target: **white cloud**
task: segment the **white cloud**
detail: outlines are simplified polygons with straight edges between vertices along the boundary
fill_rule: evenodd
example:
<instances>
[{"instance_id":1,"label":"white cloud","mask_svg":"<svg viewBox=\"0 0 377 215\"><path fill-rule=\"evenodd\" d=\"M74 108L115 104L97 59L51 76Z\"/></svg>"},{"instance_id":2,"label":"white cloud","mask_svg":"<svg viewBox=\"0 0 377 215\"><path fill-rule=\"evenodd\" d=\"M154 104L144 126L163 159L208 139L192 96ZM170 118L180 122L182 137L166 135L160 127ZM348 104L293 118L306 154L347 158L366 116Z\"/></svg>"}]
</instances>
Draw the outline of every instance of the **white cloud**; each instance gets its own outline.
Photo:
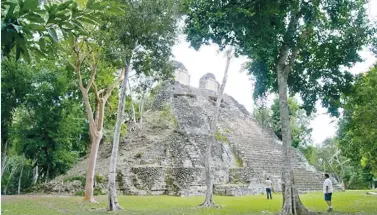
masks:
<instances>
[{"instance_id":1,"label":"white cloud","mask_svg":"<svg viewBox=\"0 0 377 215\"><path fill-rule=\"evenodd\" d=\"M218 53L218 45L203 46L199 51L195 51L193 48L189 48L189 43L185 42L185 38L182 34L179 38L179 43L173 47L173 53L175 57L175 60L182 62L191 76L191 85L195 87L199 87L199 80L205 73L213 73L216 77L217 81L221 82L225 67L225 58L223 53ZM253 106L253 100L252 96L253 90L252 83L249 76L246 72L240 73L241 67L242 64L247 61L246 57L234 58L230 64L228 82L224 92L235 98L240 103L244 105L248 111L252 112ZM313 129L313 141L315 144L319 144L327 138L335 135L337 119L331 117L327 114L326 109L322 108L319 101L316 106L317 110L316 117L310 124ZM365 62L356 64L350 71L355 74L367 71L376 62L376 58L367 50L365 50L360 53ZM367 9L370 19L377 20L377 0L370 0ZM270 104L272 99L268 99Z\"/></svg>"}]
</instances>

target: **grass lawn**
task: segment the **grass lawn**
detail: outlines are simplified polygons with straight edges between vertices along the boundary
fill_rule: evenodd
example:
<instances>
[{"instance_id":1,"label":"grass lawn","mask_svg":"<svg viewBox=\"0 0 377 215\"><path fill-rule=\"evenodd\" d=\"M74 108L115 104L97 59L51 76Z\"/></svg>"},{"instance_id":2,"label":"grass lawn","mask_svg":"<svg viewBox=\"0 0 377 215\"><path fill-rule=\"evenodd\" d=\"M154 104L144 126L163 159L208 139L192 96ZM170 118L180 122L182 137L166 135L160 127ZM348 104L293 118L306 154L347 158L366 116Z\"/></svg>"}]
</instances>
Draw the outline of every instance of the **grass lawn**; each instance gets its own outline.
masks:
<instances>
[{"instance_id":1,"label":"grass lawn","mask_svg":"<svg viewBox=\"0 0 377 215\"><path fill-rule=\"evenodd\" d=\"M278 212L282 203L282 196L279 194L273 194L274 200L266 200L263 195L251 196L233 197L215 196L214 201L222 207L218 209L208 209L195 207L204 200L204 197L186 197L154 196L119 196L120 203L126 210L116 214L146 214L150 215L155 214L165 215L170 214L201 214L205 215L216 214L270 214L273 212ZM78 214L82 215L97 214L113 214L106 211L106 204L107 196L99 196L96 198L99 204L83 203L81 197L66 196L38 195L23 195L21 196L2 196L2 214L25 214L35 215ZM377 215L377 196L366 195L366 191L348 191L333 194L333 199L334 211L330 214L360 214ZM302 195L301 196L303 203L312 210L324 212L327 208L322 193L311 193Z\"/></svg>"}]
</instances>

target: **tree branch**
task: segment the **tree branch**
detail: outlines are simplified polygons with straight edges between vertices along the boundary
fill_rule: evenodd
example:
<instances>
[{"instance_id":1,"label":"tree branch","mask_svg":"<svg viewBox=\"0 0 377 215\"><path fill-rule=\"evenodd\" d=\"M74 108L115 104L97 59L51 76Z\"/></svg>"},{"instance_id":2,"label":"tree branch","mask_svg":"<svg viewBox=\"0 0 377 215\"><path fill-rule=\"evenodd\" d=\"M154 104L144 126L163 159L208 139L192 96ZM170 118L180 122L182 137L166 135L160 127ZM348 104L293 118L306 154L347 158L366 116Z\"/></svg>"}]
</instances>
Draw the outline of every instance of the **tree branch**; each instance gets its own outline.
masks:
<instances>
[{"instance_id":1,"label":"tree branch","mask_svg":"<svg viewBox=\"0 0 377 215\"><path fill-rule=\"evenodd\" d=\"M94 53L95 52L90 53L92 54L92 58L94 63L93 64L91 68L91 72L90 79L86 88L86 91L89 91L90 88L94 82L94 81L96 74L98 63L98 59L95 58Z\"/></svg>"},{"instance_id":2,"label":"tree branch","mask_svg":"<svg viewBox=\"0 0 377 215\"><path fill-rule=\"evenodd\" d=\"M109 97L110 97L112 92L115 87L119 85L119 83L123 80L126 69L127 71L127 66L123 69L122 69L120 74L117 79L118 80L116 80L108 87L104 90L105 94L103 97L104 101L107 101Z\"/></svg>"}]
</instances>

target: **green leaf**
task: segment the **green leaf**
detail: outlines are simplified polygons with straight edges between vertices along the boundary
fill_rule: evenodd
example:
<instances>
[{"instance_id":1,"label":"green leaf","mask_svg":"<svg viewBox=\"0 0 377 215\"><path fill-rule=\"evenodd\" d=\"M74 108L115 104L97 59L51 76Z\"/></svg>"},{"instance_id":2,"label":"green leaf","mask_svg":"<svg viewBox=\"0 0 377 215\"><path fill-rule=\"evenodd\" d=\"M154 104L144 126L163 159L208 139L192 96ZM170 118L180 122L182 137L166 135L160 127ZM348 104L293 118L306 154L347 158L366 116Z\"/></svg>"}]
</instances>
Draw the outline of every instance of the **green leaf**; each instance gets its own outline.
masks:
<instances>
[{"instance_id":1,"label":"green leaf","mask_svg":"<svg viewBox=\"0 0 377 215\"><path fill-rule=\"evenodd\" d=\"M97 3L92 4L90 9L95 10L103 10L107 7L100 4L102 3L99 2L95 2Z\"/></svg>"},{"instance_id":2,"label":"green leaf","mask_svg":"<svg viewBox=\"0 0 377 215\"><path fill-rule=\"evenodd\" d=\"M10 19L13 15L14 10L16 6L16 5L17 4L11 3L7 12L5 16L5 20Z\"/></svg>"},{"instance_id":3,"label":"green leaf","mask_svg":"<svg viewBox=\"0 0 377 215\"><path fill-rule=\"evenodd\" d=\"M39 41L39 45L41 50L45 50L46 46L44 37L43 39L42 37Z\"/></svg>"},{"instance_id":4,"label":"green leaf","mask_svg":"<svg viewBox=\"0 0 377 215\"><path fill-rule=\"evenodd\" d=\"M39 23L45 23L45 21L40 15L33 13L29 14L28 14L24 17L27 19L32 22Z\"/></svg>"},{"instance_id":5,"label":"green leaf","mask_svg":"<svg viewBox=\"0 0 377 215\"><path fill-rule=\"evenodd\" d=\"M86 8L89 9L91 9L91 7L95 1L96 0L88 0L86 4Z\"/></svg>"},{"instance_id":6,"label":"green leaf","mask_svg":"<svg viewBox=\"0 0 377 215\"><path fill-rule=\"evenodd\" d=\"M27 11L29 10L33 11L38 8L38 2L40 1L36 0L25 0L24 3L24 4L22 8L23 11Z\"/></svg>"},{"instance_id":7,"label":"green leaf","mask_svg":"<svg viewBox=\"0 0 377 215\"><path fill-rule=\"evenodd\" d=\"M91 19L85 17L82 17L78 18L79 20L85 23L92 24L94 25L99 24L97 22Z\"/></svg>"},{"instance_id":8,"label":"green leaf","mask_svg":"<svg viewBox=\"0 0 377 215\"><path fill-rule=\"evenodd\" d=\"M64 10L68 8L69 8L69 6L74 2L70 0L71 1L67 1L61 4L57 7L57 10Z\"/></svg>"},{"instance_id":9,"label":"green leaf","mask_svg":"<svg viewBox=\"0 0 377 215\"><path fill-rule=\"evenodd\" d=\"M22 49L22 52L24 60L29 63L30 61L30 55L28 50L26 47Z\"/></svg>"},{"instance_id":10,"label":"green leaf","mask_svg":"<svg viewBox=\"0 0 377 215\"><path fill-rule=\"evenodd\" d=\"M48 29L49 34L54 41L57 42L58 42L58 37L56 32L55 29L51 28Z\"/></svg>"},{"instance_id":11,"label":"green leaf","mask_svg":"<svg viewBox=\"0 0 377 215\"><path fill-rule=\"evenodd\" d=\"M67 22L62 25L67 28L72 29L74 28L74 25L70 23Z\"/></svg>"},{"instance_id":12,"label":"green leaf","mask_svg":"<svg viewBox=\"0 0 377 215\"><path fill-rule=\"evenodd\" d=\"M26 26L29 28L34 30L32 31L45 31L46 29L43 25L35 24L31 23Z\"/></svg>"},{"instance_id":13,"label":"green leaf","mask_svg":"<svg viewBox=\"0 0 377 215\"><path fill-rule=\"evenodd\" d=\"M118 7L111 7L109 8L105 11L112 15L124 15L125 13L126 12L122 9Z\"/></svg>"}]
</instances>

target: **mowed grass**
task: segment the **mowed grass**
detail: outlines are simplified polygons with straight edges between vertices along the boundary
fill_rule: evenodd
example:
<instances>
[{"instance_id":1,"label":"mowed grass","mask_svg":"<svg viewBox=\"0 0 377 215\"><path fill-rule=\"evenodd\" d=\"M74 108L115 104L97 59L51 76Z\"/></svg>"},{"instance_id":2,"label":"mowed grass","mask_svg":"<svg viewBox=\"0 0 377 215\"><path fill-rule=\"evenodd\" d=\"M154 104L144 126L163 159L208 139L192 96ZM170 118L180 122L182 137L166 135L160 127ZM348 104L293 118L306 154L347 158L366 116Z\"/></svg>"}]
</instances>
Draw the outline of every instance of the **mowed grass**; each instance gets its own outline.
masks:
<instances>
[{"instance_id":1,"label":"mowed grass","mask_svg":"<svg viewBox=\"0 0 377 215\"><path fill-rule=\"evenodd\" d=\"M282 203L282 198L281 194L273 194L274 200L266 200L265 195L235 197L215 196L214 201L222 207L209 209L196 207L204 200L204 197L182 197L160 196L119 196L119 201L125 210L116 214L189 214L201 214L205 215L218 214L266 214L275 213L280 210ZM21 196L2 196L2 214L22 214L39 215L50 214L54 215L59 214L78 214L82 215L97 214L114 214L106 211L106 204L107 196L99 196L95 199L100 203L96 204L84 203L81 197L66 196L38 195L23 195ZM377 196L366 195L366 191L348 191L344 192L338 192L333 194L333 200L334 210L331 214L377 214ZM326 213L327 206L323 199L323 194L318 192L301 195L301 199L306 206L312 210Z\"/></svg>"}]
</instances>

